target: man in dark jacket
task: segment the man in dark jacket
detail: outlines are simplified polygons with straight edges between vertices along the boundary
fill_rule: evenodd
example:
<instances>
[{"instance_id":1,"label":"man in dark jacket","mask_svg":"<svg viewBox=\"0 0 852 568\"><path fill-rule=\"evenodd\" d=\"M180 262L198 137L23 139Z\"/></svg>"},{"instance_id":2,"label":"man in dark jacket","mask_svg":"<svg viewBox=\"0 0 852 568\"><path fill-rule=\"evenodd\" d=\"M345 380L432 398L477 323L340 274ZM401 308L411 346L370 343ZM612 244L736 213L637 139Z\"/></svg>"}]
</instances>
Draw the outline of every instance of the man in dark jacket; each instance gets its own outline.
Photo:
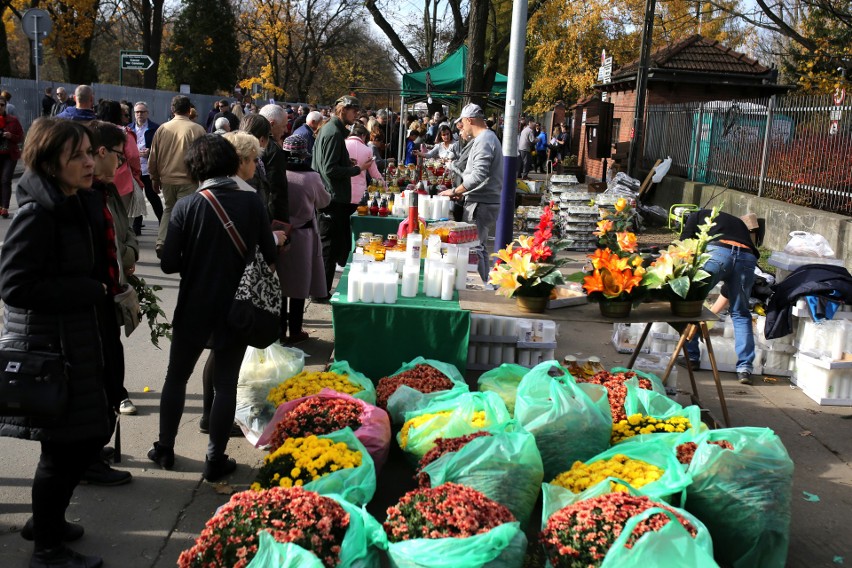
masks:
<instances>
[{"instance_id":1,"label":"man in dark jacket","mask_svg":"<svg viewBox=\"0 0 852 568\"><path fill-rule=\"evenodd\" d=\"M92 87L85 85L79 85L75 90L75 96L76 106L69 106L63 111L56 115L59 118L81 121L88 121L95 120L96 116L93 110L94 104L94 93Z\"/></svg>"},{"instance_id":2,"label":"man in dark jacket","mask_svg":"<svg viewBox=\"0 0 852 568\"><path fill-rule=\"evenodd\" d=\"M223 117L227 119L230 126L230 131L236 131L239 127L239 119L230 110L230 104L226 99L222 99L218 103L219 112L214 115L211 123L208 127L208 132L212 133L216 130L215 125L217 119Z\"/></svg>"},{"instance_id":3,"label":"man in dark jacket","mask_svg":"<svg viewBox=\"0 0 852 568\"><path fill-rule=\"evenodd\" d=\"M271 133L269 141L261 156L269 186L269 191L267 207L271 219L285 222L289 222L289 202L286 172L286 156L281 148L281 138L287 126L287 116L283 108L275 104L268 104L260 109L259 114L267 119L270 124Z\"/></svg>"},{"instance_id":4,"label":"man in dark jacket","mask_svg":"<svg viewBox=\"0 0 852 568\"><path fill-rule=\"evenodd\" d=\"M51 111L55 103L52 94L52 89L49 87L45 88L45 93L42 100L42 116L51 116Z\"/></svg>"},{"instance_id":5,"label":"man in dark jacket","mask_svg":"<svg viewBox=\"0 0 852 568\"><path fill-rule=\"evenodd\" d=\"M134 118L133 127L140 156L141 172L141 177L144 187L144 192L159 223L163 213L163 205L158 193L154 189L148 169L148 158L154 135L160 125L149 119L149 109L147 103L139 100L134 106ZM142 226L142 216L134 219L133 226L134 232L139 236Z\"/></svg>"},{"instance_id":6,"label":"man in dark jacket","mask_svg":"<svg viewBox=\"0 0 852 568\"><path fill-rule=\"evenodd\" d=\"M344 141L349 134L348 127L355 122L360 106L358 99L351 96L342 96L335 103L334 114L324 126L319 129L314 145L312 161L312 169L320 174L326 189L332 195L332 203L322 211L319 220L327 287L330 296L336 265L344 266L351 250L350 222L349 218L357 206L351 204L351 178L368 169L373 162L372 157L360 166L352 164Z\"/></svg>"}]
</instances>

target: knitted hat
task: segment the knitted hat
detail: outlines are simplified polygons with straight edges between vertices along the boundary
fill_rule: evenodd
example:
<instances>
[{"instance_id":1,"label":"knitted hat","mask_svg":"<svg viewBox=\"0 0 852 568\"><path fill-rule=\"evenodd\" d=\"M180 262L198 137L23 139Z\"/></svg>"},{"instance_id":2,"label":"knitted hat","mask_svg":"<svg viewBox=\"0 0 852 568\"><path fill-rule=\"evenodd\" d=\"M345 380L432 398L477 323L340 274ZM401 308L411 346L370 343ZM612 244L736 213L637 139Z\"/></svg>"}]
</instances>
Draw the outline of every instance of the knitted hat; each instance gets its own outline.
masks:
<instances>
[{"instance_id":1,"label":"knitted hat","mask_svg":"<svg viewBox=\"0 0 852 568\"><path fill-rule=\"evenodd\" d=\"M291 135L285 139L282 145L282 149L291 153L302 154L307 153L307 140L303 137L299 135Z\"/></svg>"}]
</instances>

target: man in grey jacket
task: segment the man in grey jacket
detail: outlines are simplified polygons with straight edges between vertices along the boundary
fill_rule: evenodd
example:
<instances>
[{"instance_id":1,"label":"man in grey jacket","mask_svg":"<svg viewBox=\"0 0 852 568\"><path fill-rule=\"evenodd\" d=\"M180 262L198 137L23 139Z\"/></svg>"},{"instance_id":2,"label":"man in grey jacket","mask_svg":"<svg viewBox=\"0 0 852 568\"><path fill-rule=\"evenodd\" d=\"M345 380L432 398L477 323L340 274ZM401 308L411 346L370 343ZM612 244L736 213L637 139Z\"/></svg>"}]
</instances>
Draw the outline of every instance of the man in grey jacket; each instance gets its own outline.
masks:
<instances>
[{"instance_id":1,"label":"man in grey jacket","mask_svg":"<svg viewBox=\"0 0 852 568\"><path fill-rule=\"evenodd\" d=\"M487 283L491 263L487 253L488 239L496 232L496 223L500 209L500 201L503 182L502 147L494 132L487 127L482 109L477 105L472 103L465 106L458 121L466 137L472 139L469 143L470 149L461 184L440 194L457 198L465 196L464 221L476 225L480 244L475 250L479 259L478 271L483 281Z\"/></svg>"}]
</instances>

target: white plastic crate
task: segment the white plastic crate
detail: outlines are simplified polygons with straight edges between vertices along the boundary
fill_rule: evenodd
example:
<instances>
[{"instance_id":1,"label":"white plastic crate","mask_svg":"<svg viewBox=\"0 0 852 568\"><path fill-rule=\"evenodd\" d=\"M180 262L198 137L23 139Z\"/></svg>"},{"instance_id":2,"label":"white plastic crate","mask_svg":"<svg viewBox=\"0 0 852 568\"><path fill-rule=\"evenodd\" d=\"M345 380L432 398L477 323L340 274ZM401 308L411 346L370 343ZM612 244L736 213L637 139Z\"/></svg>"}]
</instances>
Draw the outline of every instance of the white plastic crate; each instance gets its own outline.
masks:
<instances>
[{"instance_id":1,"label":"white plastic crate","mask_svg":"<svg viewBox=\"0 0 852 568\"><path fill-rule=\"evenodd\" d=\"M612 344L618 353L628 354L633 352L644 329L645 324L637 323L632 324L622 323L613 323ZM647 339L642 348L641 353L650 353L650 343Z\"/></svg>"},{"instance_id":2,"label":"white plastic crate","mask_svg":"<svg viewBox=\"0 0 852 568\"><path fill-rule=\"evenodd\" d=\"M796 357L796 370L794 383L810 398L820 405L839 406L852 406L852 361L830 361L826 359L814 357L804 353L799 353Z\"/></svg>"},{"instance_id":3,"label":"white plastic crate","mask_svg":"<svg viewBox=\"0 0 852 568\"><path fill-rule=\"evenodd\" d=\"M543 361L551 360L555 357L556 341L558 327L553 320L534 320L478 314L472 314L467 363L468 370L489 370L505 363L515 363L525 366L531 367Z\"/></svg>"},{"instance_id":4,"label":"white plastic crate","mask_svg":"<svg viewBox=\"0 0 852 568\"><path fill-rule=\"evenodd\" d=\"M734 339L732 338L716 337L711 339L717 368L721 372L737 372L736 366L738 358L736 353ZM752 364L753 369L752 373L756 375L763 374L764 347L757 343L755 345L755 358ZM707 370L712 368L710 363L708 351L705 344L701 341L700 346L700 368Z\"/></svg>"}]
</instances>

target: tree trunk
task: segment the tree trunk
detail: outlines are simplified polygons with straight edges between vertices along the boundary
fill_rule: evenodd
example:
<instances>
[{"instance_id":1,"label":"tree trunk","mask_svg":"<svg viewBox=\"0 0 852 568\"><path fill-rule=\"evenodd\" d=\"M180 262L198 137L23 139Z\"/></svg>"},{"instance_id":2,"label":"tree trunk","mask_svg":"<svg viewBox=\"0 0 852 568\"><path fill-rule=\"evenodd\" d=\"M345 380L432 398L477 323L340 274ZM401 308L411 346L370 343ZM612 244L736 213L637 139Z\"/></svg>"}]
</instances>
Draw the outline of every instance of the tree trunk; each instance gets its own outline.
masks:
<instances>
[{"instance_id":1,"label":"tree trunk","mask_svg":"<svg viewBox=\"0 0 852 568\"><path fill-rule=\"evenodd\" d=\"M163 23L163 8L164 0L142 0L142 49L144 53L150 56L154 64L144 72L144 78L143 83L145 89L157 89L159 64L162 51Z\"/></svg>"},{"instance_id":2,"label":"tree trunk","mask_svg":"<svg viewBox=\"0 0 852 568\"><path fill-rule=\"evenodd\" d=\"M489 12L489 0L471 0L470 4L468 34L468 57L466 73L465 91L476 93L465 98L481 106L485 104L487 97L480 94L483 90L484 80L483 74L485 59L485 45L487 26L487 20Z\"/></svg>"},{"instance_id":3,"label":"tree trunk","mask_svg":"<svg viewBox=\"0 0 852 568\"><path fill-rule=\"evenodd\" d=\"M0 25L0 76L8 77L12 77L11 61L10 52L9 54L5 25ZM2 14L0 14L0 19L5 13L5 8Z\"/></svg>"}]
</instances>

